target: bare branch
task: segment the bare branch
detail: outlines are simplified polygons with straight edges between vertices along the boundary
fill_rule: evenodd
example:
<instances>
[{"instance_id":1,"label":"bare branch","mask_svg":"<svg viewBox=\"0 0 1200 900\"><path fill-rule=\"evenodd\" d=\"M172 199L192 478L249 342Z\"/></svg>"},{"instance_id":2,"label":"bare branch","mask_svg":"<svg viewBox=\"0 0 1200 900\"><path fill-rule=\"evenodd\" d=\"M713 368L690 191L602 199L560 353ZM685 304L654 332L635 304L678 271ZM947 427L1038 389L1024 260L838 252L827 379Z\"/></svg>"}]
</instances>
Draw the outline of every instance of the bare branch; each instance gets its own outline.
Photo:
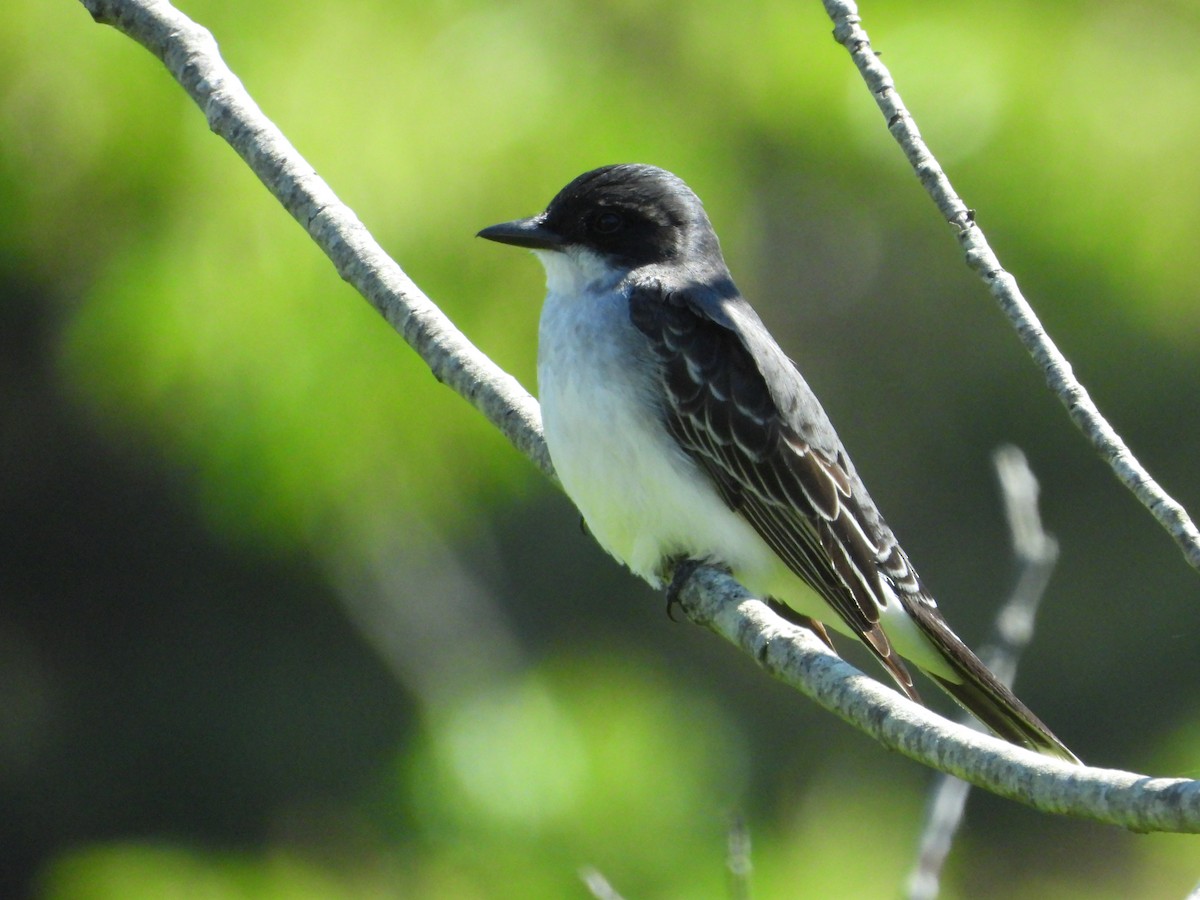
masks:
<instances>
[{"instance_id":1,"label":"bare branch","mask_svg":"<svg viewBox=\"0 0 1200 900\"><path fill-rule=\"evenodd\" d=\"M1070 417L1117 476L1177 542L1191 566L1200 569L1200 534L1184 508L1159 486L1096 407L1083 385L1075 378L1070 364L1051 340L1011 274L1004 270L974 218L974 212L958 197L943 170L923 140L916 125L897 92L890 73L873 50L853 2L824 0L824 7L834 23L834 38L847 49L886 119L888 129L899 144L921 182L948 223L955 229L969 267L979 274L1032 357L1042 369L1049 386L1066 407Z\"/></svg>"},{"instance_id":2,"label":"bare branch","mask_svg":"<svg viewBox=\"0 0 1200 900\"><path fill-rule=\"evenodd\" d=\"M751 840L747 824L741 816L737 814L730 824L727 835L727 866L729 890L728 895L731 900L749 900L751 895L750 886L750 878L752 871Z\"/></svg>"},{"instance_id":3,"label":"bare branch","mask_svg":"<svg viewBox=\"0 0 1200 900\"><path fill-rule=\"evenodd\" d=\"M211 131L224 138L334 264L340 276L358 290L429 365L435 377L469 401L545 473L553 477L553 469L541 435L540 411L536 400L514 379L475 347L380 247L351 209L342 202L261 110L225 63L210 32L162 0L82 0L96 21L117 28L155 54L206 115Z\"/></svg>"},{"instance_id":4,"label":"bare branch","mask_svg":"<svg viewBox=\"0 0 1200 900\"><path fill-rule=\"evenodd\" d=\"M966 803L971 789L971 784L952 776L939 773L931 790L918 850L917 860L907 880L905 897L909 900L933 900L939 895L941 874L965 812Z\"/></svg>"},{"instance_id":5,"label":"bare branch","mask_svg":"<svg viewBox=\"0 0 1200 900\"><path fill-rule=\"evenodd\" d=\"M997 448L994 458L1018 567L1017 585L997 616L994 638L981 655L986 665L1011 689L1014 683L1020 655L1032 640L1037 609L1058 559L1058 542L1043 530L1038 505L1039 485L1022 452L1013 445ZM935 779L930 794L916 862L907 882L907 897L911 900L932 900L939 895L941 872L965 812L970 785L954 776L942 774ZM974 722L963 721L971 728Z\"/></svg>"},{"instance_id":6,"label":"bare branch","mask_svg":"<svg viewBox=\"0 0 1200 900\"><path fill-rule=\"evenodd\" d=\"M1018 581L1008 601L1001 610L996 623L996 634L987 651L985 661L993 672L1010 687L1015 680L1017 665L1021 654L1032 640L1037 610L1058 561L1059 549L1057 540L1043 529L1038 507L1039 485L1023 453L1013 445L999 447L994 456L1018 569Z\"/></svg>"},{"instance_id":7,"label":"bare branch","mask_svg":"<svg viewBox=\"0 0 1200 900\"><path fill-rule=\"evenodd\" d=\"M1152 778L1134 773L1076 765L1029 751L946 719L865 675L839 657L810 631L786 622L727 575L712 568L698 568L679 595L688 618L707 627L754 658L763 669L874 738L884 746L931 767L1045 812L1082 817L1139 831L1200 832L1200 782L1184 779Z\"/></svg>"},{"instance_id":8,"label":"bare branch","mask_svg":"<svg viewBox=\"0 0 1200 900\"><path fill-rule=\"evenodd\" d=\"M612 886L598 869L589 866L581 869L579 875L592 897L596 900L622 900L621 896Z\"/></svg>"},{"instance_id":9,"label":"bare branch","mask_svg":"<svg viewBox=\"0 0 1200 900\"><path fill-rule=\"evenodd\" d=\"M886 745L915 760L1044 811L1084 817L1141 831L1200 831L1200 783L1179 779L1153 779L1135 774L1077 766L1026 751L955 724L899 696L846 664L808 631L786 624L725 574L700 567L684 587L680 598L689 617L740 646L768 671ZM387 255L261 111L221 59L212 36L162 0L80 0L97 21L116 27L157 55L206 114L213 130L227 141L333 261L342 277L354 285L419 353L438 378L465 397L547 474L553 473L542 438L538 405L515 381L469 343Z\"/></svg>"}]
</instances>

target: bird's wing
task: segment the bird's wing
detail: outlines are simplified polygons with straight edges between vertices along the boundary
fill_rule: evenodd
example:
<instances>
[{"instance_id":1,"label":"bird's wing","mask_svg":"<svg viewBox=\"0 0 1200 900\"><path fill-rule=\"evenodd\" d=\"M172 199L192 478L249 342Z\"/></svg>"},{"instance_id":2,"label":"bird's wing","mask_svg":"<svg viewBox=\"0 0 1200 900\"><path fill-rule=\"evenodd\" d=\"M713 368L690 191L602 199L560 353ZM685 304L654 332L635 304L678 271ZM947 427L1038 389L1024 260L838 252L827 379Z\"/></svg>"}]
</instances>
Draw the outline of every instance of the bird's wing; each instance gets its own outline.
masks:
<instances>
[{"instance_id":1,"label":"bird's wing","mask_svg":"<svg viewBox=\"0 0 1200 900\"><path fill-rule=\"evenodd\" d=\"M649 282L633 288L630 299L631 320L649 341L660 362L665 395L664 424L678 445L708 473L729 507L743 516L794 573L810 585L866 644L910 697L918 699L911 677L880 624L880 614L890 596L895 598L922 634L956 674L956 680L929 673L936 682L997 734L1015 743L1077 762L1073 754L978 658L949 628L863 486L816 397L728 279L670 290Z\"/></svg>"},{"instance_id":2,"label":"bird's wing","mask_svg":"<svg viewBox=\"0 0 1200 900\"><path fill-rule=\"evenodd\" d=\"M702 288L667 291L653 284L636 287L631 296L631 321L649 339L660 360L666 392L665 426L680 447L708 473L729 507L743 516L794 573L810 585L869 647L903 689L916 699L912 680L878 621L887 590L921 590L907 559L869 502L817 400L743 300L735 295L708 314L717 300ZM779 359L766 357L765 365L787 365L787 396L775 397L759 367L765 363L745 345L747 330L757 328Z\"/></svg>"}]
</instances>

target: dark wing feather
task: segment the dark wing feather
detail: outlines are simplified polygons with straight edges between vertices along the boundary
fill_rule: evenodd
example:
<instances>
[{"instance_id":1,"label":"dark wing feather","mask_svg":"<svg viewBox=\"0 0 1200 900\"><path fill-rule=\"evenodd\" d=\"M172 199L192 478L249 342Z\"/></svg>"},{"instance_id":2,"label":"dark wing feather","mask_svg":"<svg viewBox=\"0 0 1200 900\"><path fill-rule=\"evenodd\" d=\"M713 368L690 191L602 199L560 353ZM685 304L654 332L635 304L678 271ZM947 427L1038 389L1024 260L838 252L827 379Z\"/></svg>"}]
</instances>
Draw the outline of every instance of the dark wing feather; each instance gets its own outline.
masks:
<instances>
[{"instance_id":1,"label":"dark wing feather","mask_svg":"<svg viewBox=\"0 0 1200 900\"><path fill-rule=\"evenodd\" d=\"M632 322L649 337L662 364L662 373L669 400L664 422L675 441L707 471L728 506L742 515L792 571L809 584L871 649L906 693L917 699L913 681L879 624L882 561L891 559L894 541L886 529L868 534L860 521L878 519L864 514L854 490L857 480L844 466L844 457L813 445L784 419L754 358L735 332L691 308L685 293L667 294L650 285L634 291L631 301ZM810 415L824 417L814 399Z\"/></svg>"},{"instance_id":2,"label":"dark wing feather","mask_svg":"<svg viewBox=\"0 0 1200 900\"><path fill-rule=\"evenodd\" d=\"M648 338L659 360L667 399L663 421L681 448L706 471L729 507L743 516L790 569L816 591L873 652L908 696L919 700L910 675L878 622L884 597L894 594L920 629L961 679L960 683L932 675L943 688L996 733L1013 742L1070 760L1078 760L1014 694L998 680L945 623L898 543L865 491L817 399L728 278L669 292L655 283L634 287L630 301L632 323Z\"/></svg>"}]
</instances>

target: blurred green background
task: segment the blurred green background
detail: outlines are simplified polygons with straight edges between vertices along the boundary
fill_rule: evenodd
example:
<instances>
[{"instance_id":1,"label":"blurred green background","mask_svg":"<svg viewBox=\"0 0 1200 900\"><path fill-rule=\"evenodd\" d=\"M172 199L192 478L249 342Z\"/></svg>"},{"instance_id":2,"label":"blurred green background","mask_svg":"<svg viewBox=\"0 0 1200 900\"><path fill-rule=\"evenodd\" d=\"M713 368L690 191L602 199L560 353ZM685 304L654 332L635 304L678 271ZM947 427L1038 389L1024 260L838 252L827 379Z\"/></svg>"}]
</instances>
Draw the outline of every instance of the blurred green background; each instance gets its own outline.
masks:
<instances>
[{"instance_id":1,"label":"blurred green background","mask_svg":"<svg viewBox=\"0 0 1200 900\"><path fill-rule=\"evenodd\" d=\"M259 185L154 58L70 1L9 0L0 56L0 896L64 897L584 897L578 870L594 866L627 898L724 897L725 834L735 817L747 822L756 897L895 897L912 860L929 773L883 750L769 679L706 631L667 621L661 598L620 570L581 533L570 504L466 404L440 385ZM1076 435L904 162L817 2L310 2L193 0L181 8L208 27L256 100L414 278L486 353L532 388L541 269L531 257L473 239L479 227L536 211L575 174L610 161L650 161L678 172L704 197L737 280L823 399L874 494L958 631L978 645L1014 574L989 454L1002 441L1021 445L1043 483L1043 513L1063 552L1018 691L1087 762L1165 775L1200 776L1200 577ZM1186 506L1200 511L1200 312L1194 281L1200 235L1200 55L1175 52L1200 40L1196 4L1080 3L910 3L865 3L865 23L934 151L1096 399L1153 472ZM1043 815L977 793L948 869L945 897L1183 897L1200 878L1197 838L1139 835Z\"/></svg>"}]
</instances>

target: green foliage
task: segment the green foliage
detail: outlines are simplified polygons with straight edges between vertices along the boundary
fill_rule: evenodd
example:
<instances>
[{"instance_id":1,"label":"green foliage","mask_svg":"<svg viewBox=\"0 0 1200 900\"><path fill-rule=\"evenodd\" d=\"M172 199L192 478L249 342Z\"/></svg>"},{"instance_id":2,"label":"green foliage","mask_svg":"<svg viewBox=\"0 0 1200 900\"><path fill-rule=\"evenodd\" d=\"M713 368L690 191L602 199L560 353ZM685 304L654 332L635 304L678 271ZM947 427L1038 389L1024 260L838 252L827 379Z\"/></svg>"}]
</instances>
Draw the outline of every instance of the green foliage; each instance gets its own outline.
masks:
<instances>
[{"instance_id":1,"label":"green foliage","mask_svg":"<svg viewBox=\"0 0 1200 900\"><path fill-rule=\"evenodd\" d=\"M479 346L533 389L539 268L471 237L480 227L537 210L561 185L586 168L615 161L650 161L680 172L705 199L740 282L752 296L773 270L833 283L850 315L806 294L827 330L804 339L818 352L855 351L857 374L904 388L915 356L954 366L953 343L904 316L979 301L980 287L961 278L953 247L932 214L817 3L473 2L347 4L194 0L182 8L215 33L225 57L266 111L413 277ZM56 306L55 375L114 445L148 448L186 477L213 530L230 542L353 565L386 529L478 538L478 520L507 513L544 488L535 472L465 404L436 383L384 323L354 295L146 52L90 20L79 4L9 0L0 46L0 260L6 280L37 283ZM771 806L753 801L764 759L726 704L612 648L603 656L571 645L564 659L428 707L371 798L340 799L317 819L336 833L309 846L280 837L228 854L164 836L91 845L66 853L44 872L43 895L51 900L156 897L581 897L578 868L594 865L629 897L719 897L724 890L724 830L733 812L749 806L757 896L893 896L910 861L922 785L889 777L878 753L853 771L821 763L825 733L803 748L808 783ZM1160 459L1194 484L1194 445L1169 430L1181 420L1143 399L1194 395L1200 336L1193 261L1200 227L1200 56L1187 53L1198 27L1187 7L1060 3L948 4L877 2L862 12L925 135L1038 306L1097 370L1115 358L1112 395L1149 434L1163 428ZM1196 845L1187 837L1080 846L1071 864L1038 858L980 884L968 875L1001 851L978 845L956 873L962 896L1183 896ZM1058 653L1104 653L1062 668L1083 673L1061 691L1107 705L1113 654L1139 638L1120 609L1144 582L1119 560L1133 543L1122 531L1080 578L1088 625L1066 624ZM1013 350L997 364L966 335L961 351L981 366L951 380L920 428L855 407L855 427L870 428L895 480L942 463L937 451L979 432L979 421L946 423L1022 364ZM1158 736L1177 734L1172 760L1185 769L1198 743L1192 710L1154 723ZM1079 455L1066 457L1048 493L1094 523L1078 496ZM789 300L765 312L799 333L816 321ZM940 251L950 274L910 276L904 262ZM1129 346L1163 369L1139 384ZM913 517L954 488L922 487ZM1176 674L1169 664L1127 711ZM958 549L942 524L928 543ZM845 264L827 273L813 244ZM1108 616L1120 637L1092 634ZM1093 549L1087 531L1064 547ZM1046 431L1030 412L1030 438Z\"/></svg>"},{"instance_id":2,"label":"green foliage","mask_svg":"<svg viewBox=\"0 0 1200 900\"><path fill-rule=\"evenodd\" d=\"M231 154L205 130L202 118L154 62L117 35L32 5L26 16L65 44L73 65L45 65L21 32L7 35L5 52L16 72L5 113L10 139L0 157L13 210L9 247L83 297L62 346L64 370L88 401L196 467L210 511L222 525L262 539L306 542L396 506L455 520L498 486L525 483L530 474L472 413L438 391L353 297ZM651 159L683 172L700 187L722 224L741 221L762 146L795 147L862 182L877 156L900 162L817 7L764 3L754 14L716 2L697 7L663 3L568 7L550 3L330 6L199 3L188 11L218 33L224 54L265 109L416 277L486 351L531 385L537 269L509 262L471 240L474 230L496 218L530 212L579 169L616 159ZM1182 339L1189 276L1187 237L1196 226L1198 177L1189 160L1200 126L1185 102L1200 73L1160 54L1157 39L1117 10L1102 11L1082 29L1068 29L1071 45L1029 43L1047 32L1044 7L993 12L983 35L976 11L947 6L931 21L897 5L879 10L878 34L928 135L985 198L989 220L1026 229L1118 287L1138 283L1140 303L1122 305L1124 316ZM1041 125L1058 151L1031 154L1025 134ZM1040 54L1037 80L1027 74L1030 53ZM737 254L744 231L724 229ZM706 140L691 136L703 120Z\"/></svg>"},{"instance_id":3,"label":"green foliage","mask_svg":"<svg viewBox=\"0 0 1200 900\"><path fill-rule=\"evenodd\" d=\"M94 848L66 856L47 873L45 897L58 898L346 896L545 898L581 895L580 869L593 866L629 897L715 897L724 893L725 831L745 789L746 748L727 714L671 679L644 666L595 657L559 664L466 698L428 719L416 741L400 758L390 809L408 811L403 818L372 832L360 822L354 849L323 867L285 853L253 858L130 843ZM756 876L766 896L789 896L789 885L805 884L821 896L874 895L897 883L907 861L907 842L894 840L894 830L909 831L917 810L912 802L886 808L866 822L856 820L856 808L882 787L867 776L845 785L822 784L775 831L750 825ZM881 847L867 871L856 865L860 842Z\"/></svg>"}]
</instances>

